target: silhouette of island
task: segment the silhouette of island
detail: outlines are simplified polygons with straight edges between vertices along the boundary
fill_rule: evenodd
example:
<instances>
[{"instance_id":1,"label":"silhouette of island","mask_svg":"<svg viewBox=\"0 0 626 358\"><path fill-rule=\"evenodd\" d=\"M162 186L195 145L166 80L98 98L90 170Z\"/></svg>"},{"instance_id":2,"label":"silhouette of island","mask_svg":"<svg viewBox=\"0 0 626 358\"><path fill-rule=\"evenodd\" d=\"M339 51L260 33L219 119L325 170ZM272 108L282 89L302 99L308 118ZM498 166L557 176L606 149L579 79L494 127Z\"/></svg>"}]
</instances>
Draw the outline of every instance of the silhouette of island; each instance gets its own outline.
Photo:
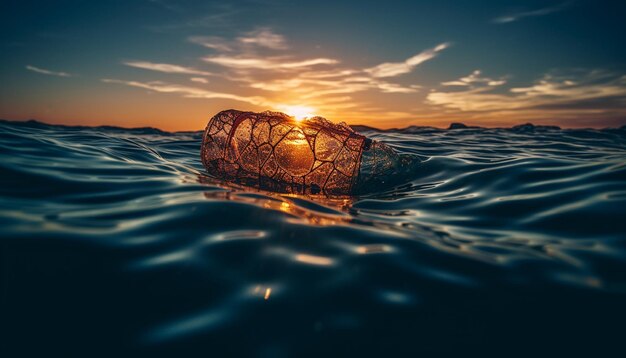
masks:
<instances>
[{"instance_id":1,"label":"silhouette of island","mask_svg":"<svg viewBox=\"0 0 626 358\"><path fill-rule=\"evenodd\" d=\"M536 131L559 130L564 130L560 127L555 125L538 125L531 123L520 124L509 127L492 127L470 126L460 122L453 122L446 128L440 128L429 126L421 126L413 125L401 128L380 129L372 126L358 124L349 126L354 130L358 132L366 132L370 131L385 132L420 133L434 131L465 130L480 129L505 129L517 132L524 133ZM35 119L23 120L14 120L0 119L0 123L5 123L13 125L28 127L39 128L50 126L62 127L68 129L78 130L95 129L104 131L115 132L123 131L141 134L151 134L166 135L174 133L195 133L202 132L204 129L178 131L172 132L166 131L153 127L126 127L106 125L92 126L74 125L52 124L47 123ZM595 128L564 128L570 130L597 130L626 131L626 124L619 127Z\"/></svg>"}]
</instances>

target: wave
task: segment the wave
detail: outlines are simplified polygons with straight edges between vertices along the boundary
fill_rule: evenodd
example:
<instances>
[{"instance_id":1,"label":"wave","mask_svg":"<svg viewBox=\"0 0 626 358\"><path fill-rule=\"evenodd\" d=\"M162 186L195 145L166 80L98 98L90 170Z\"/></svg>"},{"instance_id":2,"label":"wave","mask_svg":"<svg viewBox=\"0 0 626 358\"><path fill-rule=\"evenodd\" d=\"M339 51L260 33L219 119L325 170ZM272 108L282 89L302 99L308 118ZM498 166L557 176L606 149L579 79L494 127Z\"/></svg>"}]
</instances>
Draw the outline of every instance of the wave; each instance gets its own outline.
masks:
<instances>
[{"instance_id":1,"label":"wave","mask_svg":"<svg viewBox=\"0 0 626 358\"><path fill-rule=\"evenodd\" d=\"M116 339L109 348L176 353L219 348L224 355L291 355L333 347L335 353L371 355L383 352L462 352L485 343L498 350L515 345L524 336L529 351L538 344L556 349L597 349L597 342L610 342L620 331L611 329L624 319L626 252L626 129L565 129L527 125L510 128L466 128L456 125L449 129L417 127L384 131L357 126L361 133L421 159L418 169L395 187L351 198L281 195L227 183L206 174L198 157L202 132L165 132L154 128L76 127L0 121L0 240L4 253L4 302L17 346L33 338L42 339L55 352L70 343L74 350Z\"/></svg>"}]
</instances>

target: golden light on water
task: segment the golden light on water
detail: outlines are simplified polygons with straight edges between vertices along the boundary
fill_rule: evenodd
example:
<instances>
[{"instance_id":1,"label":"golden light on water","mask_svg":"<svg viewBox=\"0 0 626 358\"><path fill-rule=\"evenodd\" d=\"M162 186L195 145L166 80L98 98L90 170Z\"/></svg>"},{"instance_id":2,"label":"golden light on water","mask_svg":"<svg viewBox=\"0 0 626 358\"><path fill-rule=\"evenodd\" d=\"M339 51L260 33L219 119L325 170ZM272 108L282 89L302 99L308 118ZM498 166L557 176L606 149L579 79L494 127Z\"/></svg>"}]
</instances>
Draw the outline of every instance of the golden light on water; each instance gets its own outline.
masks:
<instances>
[{"instance_id":1,"label":"golden light on water","mask_svg":"<svg viewBox=\"0 0 626 358\"><path fill-rule=\"evenodd\" d=\"M333 260L330 258L326 257L309 255L305 254L298 254L295 256L295 260L301 262L309 264L314 265L328 266L333 264Z\"/></svg>"},{"instance_id":2,"label":"golden light on water","mask_svg":"<svg viewBox=\"0 0 626 358\"><path fill-rule=\"evenodd\" d=\"M307 118L314 117L315 109L311 107L307 106L293 105L281 105L277 107L282 111L291 116L295 118L296 121L301 121Z\"/></svg>"}]
</instances>

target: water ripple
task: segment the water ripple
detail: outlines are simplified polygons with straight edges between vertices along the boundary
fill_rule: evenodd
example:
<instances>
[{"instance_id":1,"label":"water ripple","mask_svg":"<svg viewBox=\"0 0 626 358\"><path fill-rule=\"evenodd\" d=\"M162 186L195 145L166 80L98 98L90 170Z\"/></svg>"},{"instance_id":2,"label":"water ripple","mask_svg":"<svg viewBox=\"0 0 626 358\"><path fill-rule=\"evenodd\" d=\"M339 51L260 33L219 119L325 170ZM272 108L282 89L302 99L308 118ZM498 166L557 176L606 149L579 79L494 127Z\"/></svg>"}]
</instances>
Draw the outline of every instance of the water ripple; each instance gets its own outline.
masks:
<instances>
[{"instance_id":1,"label":"water ripple","mask_svg":"<svg viewBox=\"0 0 626 358\"><path fill-rule=\"evenodd\" d=\"M95 341L77 328L98 321L95 331L112 335L132 349L176 352L187 347L210 347L223 342L240 342L223 351L235 355L316 352L317 343L349 347L368 356L379 339L403 352L447 351L446 340L466 348L487 340L498 346L512 345L521 334L540 341L557 330L562 336L551 336L556 343L576 336L595 337L588 327L601 327L600 317L624 318L622 304L626 294L626 130L490 129L444 130L420 128L391 132L368 131L364 134L422 158L418 174L385 191L349 198L307 197L269 193L223 182L205 174L199 159L200 132L168 133L148 129L80 128L0 122L0 229L5 261L4 299L15 327L39 327L60 342L74 334L88 344ZM567 316L573 307L584 326L540 322L545 315ZM32 301L45 290L47 299ZM51 322L68 322L57 330ZM504 321L505 312L516 319Z\"/></svg>"}]
</instances>

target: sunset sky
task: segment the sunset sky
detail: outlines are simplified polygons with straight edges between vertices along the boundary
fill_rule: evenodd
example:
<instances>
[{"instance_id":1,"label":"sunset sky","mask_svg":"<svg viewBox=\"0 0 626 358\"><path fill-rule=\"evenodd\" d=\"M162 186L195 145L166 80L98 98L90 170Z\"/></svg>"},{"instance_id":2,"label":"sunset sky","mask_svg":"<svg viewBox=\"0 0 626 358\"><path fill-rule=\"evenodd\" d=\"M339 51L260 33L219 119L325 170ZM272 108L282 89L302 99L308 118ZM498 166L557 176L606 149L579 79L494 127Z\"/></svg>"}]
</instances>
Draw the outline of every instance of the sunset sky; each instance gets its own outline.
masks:
<instances>
[{"instance_id":1,"label":"sunset sky","mask_svg":"<svg viewBox=\"0 0 626 358\"><path fill-rule=\"evenodd\" d=\"M118 1L3 1L0 10L1 25L0 40L0 118L14 120L36 119L49 123L135 127L150 126L168 130L201 130L212 115L228 108L258 111L269 109L321 115L331 120L386 128L425 125L445 127L451 122L488 126L507 126L528 122L574 127L602 127L626 125L626 47L625 34L626 3L618 1L280 1L275 0L221 1L128 0Z\"/></svg>"}]
</instances>

